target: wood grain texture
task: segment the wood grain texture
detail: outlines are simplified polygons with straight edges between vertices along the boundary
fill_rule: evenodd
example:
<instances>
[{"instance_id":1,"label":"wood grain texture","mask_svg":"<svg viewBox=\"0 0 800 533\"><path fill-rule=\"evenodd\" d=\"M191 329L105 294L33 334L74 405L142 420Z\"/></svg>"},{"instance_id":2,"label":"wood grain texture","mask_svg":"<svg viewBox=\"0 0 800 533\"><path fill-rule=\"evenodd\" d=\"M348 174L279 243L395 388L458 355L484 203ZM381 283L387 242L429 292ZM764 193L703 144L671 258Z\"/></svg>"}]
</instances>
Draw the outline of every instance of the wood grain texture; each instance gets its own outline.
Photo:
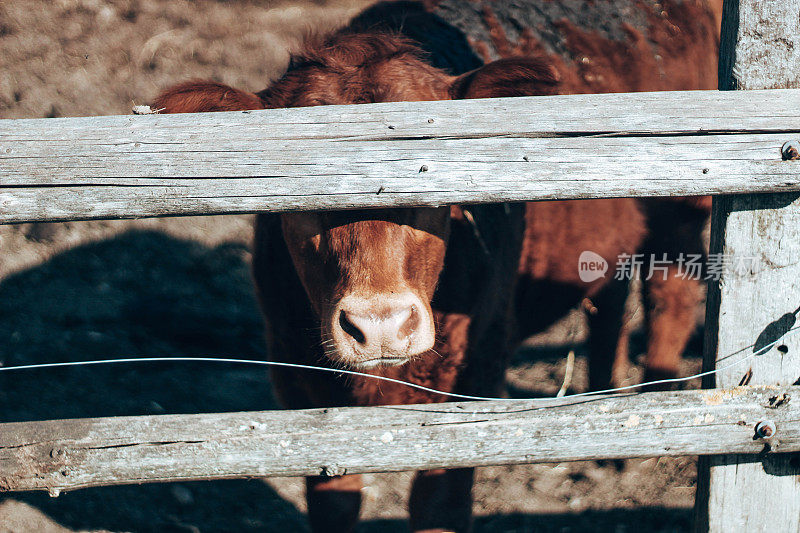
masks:
<instances>
[{"instance_id":1,"label":"wood grain texture","mask_svg":"<svg viewBox=\"0 0 800 533\"><path fill-rule=\"evenodd\" d=\"M742 93L705 91L537 97L438 102L410 102L245 112L0 121L0 223L62 220L402 206L429 206L458 203L634 196L663 196L800 190L800 162L781 162L779 146L800 136L800 90Z\"/></svg>"},{"instance_id":2,"label":"wood grain texture","mask_svg":"<svg viewBox=\"0 0 800 533\"><path fill-rule=\"evenodd\" d=\"M756 343L747 353L760 353L752 361L750 383L754 385L776 385L797 383L800 376L800 341L796 335L782 336L796 326L800 305L800 195L795 194L727 196L715 198L712 220L711 253L721 253L729 257L752 257L755 267L748 272L724 273L720 281L709 286L706 328L705 368L726 364L723 356L744 342ZM731 455L702 458L698 472L697 515L696 530L717 532L752 531L800 532L800 455L782 454L771 459ZM800 0L741 0L726 1L724 6L720 72L721 88L757 89L800 86ZM708 380L706 386L729 387L741 382L747 369L737 368L717 373L715 382Z\"/></svg>"},{"instance_id":3,"label":"wood grain texture","mask_svg":"<svg viewBox=\"0 0 800 533\"><path fill-rule=\"evenodd\" d=\"M776 406L773 398L783 393L800 399L800 387L768 388L741 387L723 390L667 392L605 396L546 402L515 401L473 402L400 406L211 414L126 417L0 424L0 490L63 490L94 486L163 481L397 471L431 468L655 456L707 454L724 452L759 453L765 449L765 440L754 438L754 424L768 416L777 422L778 430L772 441L772 452L800 450L800 401L795 400Z\"/></svg>"},{"instance_id":4,"label":"wood grain texture","mask_svg":"<svg viewBox=\"0 0 800 533\"><path fill-rule=\"evenodd\" d=\"M800 34L800 12L795 2L780 0L726 0L723 5L723 29L720 40L719 88L723 90L745 89L800 88L800 49L797 45Z\"/></svg>"}]
</instances>

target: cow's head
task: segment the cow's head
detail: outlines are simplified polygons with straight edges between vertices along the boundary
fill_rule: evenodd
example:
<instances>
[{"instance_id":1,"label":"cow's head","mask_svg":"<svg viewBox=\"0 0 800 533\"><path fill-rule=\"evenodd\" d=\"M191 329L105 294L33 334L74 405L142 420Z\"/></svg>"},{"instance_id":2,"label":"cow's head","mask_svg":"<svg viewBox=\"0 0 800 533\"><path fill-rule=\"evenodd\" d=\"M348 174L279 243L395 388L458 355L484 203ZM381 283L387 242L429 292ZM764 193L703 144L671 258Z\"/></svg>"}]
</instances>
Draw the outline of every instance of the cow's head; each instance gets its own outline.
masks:
<instances>
[{"instance_id":1,"label":"cow's head","mask_svg":"<svg viewBox=\"0 0 800 533\"><path fill-rule=\"evenodd\" d=\"M399 365L433 348L435 331L430 303L443 265L449 227L450 208L412 208L323 212L301 212L282 214L283 233L299 277L320 320L326 355L336 364L364 369L384 365ZM152 105L167 112L216 111L400 101L438 100L522 95L553 94L556 81L552 69L539 59L526 58L502 60L463 75L452 77L424 62L420 51L403 38L384 34L339 34L295 59L287 75L257 95L218 84L198 82L178 86L162 94Z\"/></svg>"}]
</instances>

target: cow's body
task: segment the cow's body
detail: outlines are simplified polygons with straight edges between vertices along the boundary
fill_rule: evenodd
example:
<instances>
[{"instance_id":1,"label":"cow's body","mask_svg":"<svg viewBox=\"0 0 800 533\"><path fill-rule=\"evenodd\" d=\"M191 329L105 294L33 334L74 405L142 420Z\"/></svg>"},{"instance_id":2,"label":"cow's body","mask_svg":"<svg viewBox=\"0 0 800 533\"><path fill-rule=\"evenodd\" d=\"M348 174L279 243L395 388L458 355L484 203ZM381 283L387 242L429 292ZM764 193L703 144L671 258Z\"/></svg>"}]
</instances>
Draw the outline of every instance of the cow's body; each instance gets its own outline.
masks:
<instances>
[{"instance_id":1,"label":"cow's body","mask_svg":"<svg viewBox=\"0 0 800 533\"><path fill-rule=\"evenodd\" d=\"M721 1L690 0L642 1L632 0L435 0L425 4L414 2L382 2L364 11L350 23L355 29L376 28L399 32L420 43L434 65L453 74L462 74L490 60L531 55L546 58L559 74L558 94L709 89L716 89L716 68ZM627 362L627 333L623 315L628 283L612 279L619 257L639 253L660 260L666 254L672 264L666 278L658 273L643 284L648 334L646 380L676 376L682 351L695 327L695 310L702 297L702 281L682 278L677 267L678 257L704 254L701 233L710 208L710 197L668 199L538 202L526 204L526 229L516 301L519 338L542 331L588 296L589 322L590 385L596 389L612 385L612 363L623 372ZM579 277L578 258L585 249L601 255L610 265L606 277L587 285Z\"/></svg>"},{"instance_id":2,"label":"cow's body","mask_svg":"<svg viewBox=\"0 0 800 533\"><path fill-rule=\"evenodd\" d=\"M359 14L350 24L357 29L382 29L397 31L418 42L430 55L431 64L454 75L462 74L487 62L502 58L534 55L546 57L560 74L560 93L592 93L708 89L716 89L717 71L717 51L722 2L718 0L478 0L431 0L425 4L413 1L381 2Z\"/></svg>"}]
</instances>

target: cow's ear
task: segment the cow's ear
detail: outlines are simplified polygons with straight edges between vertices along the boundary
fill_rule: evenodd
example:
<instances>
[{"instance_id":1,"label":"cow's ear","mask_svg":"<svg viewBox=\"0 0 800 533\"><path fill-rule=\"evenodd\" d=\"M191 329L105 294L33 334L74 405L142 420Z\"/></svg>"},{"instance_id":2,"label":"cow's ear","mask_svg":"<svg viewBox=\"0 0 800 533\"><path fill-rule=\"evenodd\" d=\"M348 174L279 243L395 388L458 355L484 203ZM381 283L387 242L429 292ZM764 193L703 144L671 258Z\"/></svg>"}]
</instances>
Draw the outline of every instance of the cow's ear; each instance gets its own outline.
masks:
<instances>
[{"instance_id":1,"label":"cow's ear","mask_svg":"<svg viewBox=\"0 0 800 533\"><path fill-rule=\"evenodd\" d=\"M549 95L556 94L558 87L558 77L556 71L549 62L542 58L530 57L522 58L509 58L496 61L457 77L453 82L450 89L450 94L453 99L463 99L520 96Z\"/></svg>"},{"instance_id":2,"label":"cow's ear","mask_svg":"<svg viewBox=\"0 0 800 533\"><path fill-rule=\"evenodd\" d=\"M255 94L235 89L226 85L213 82L195 81L177 85L165 91L154 100L150 107L163 113L180 113L226 111L261 109L265 107L261 99Z\"/></svg>"}]
</instances>

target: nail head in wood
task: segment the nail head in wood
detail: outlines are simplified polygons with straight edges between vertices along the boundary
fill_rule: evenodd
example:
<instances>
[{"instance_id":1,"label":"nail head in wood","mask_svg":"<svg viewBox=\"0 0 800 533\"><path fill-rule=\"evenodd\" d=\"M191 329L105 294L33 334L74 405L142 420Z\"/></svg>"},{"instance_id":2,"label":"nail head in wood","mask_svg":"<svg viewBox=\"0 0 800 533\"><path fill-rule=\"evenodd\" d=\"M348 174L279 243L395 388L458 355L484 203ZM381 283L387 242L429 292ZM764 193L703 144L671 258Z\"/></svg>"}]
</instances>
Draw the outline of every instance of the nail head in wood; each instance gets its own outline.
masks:
<instances>
[{"instance_id":1,"label":"nail head in wood","mask_svg":"<svg viewBox=\"0 0 800 533\"><path fill-rule=\"evenodd\" d=\"M764 420L756 424L755 428L755 432L758 438L769 438L773 437L776 432L776 426L774 421L770 420Z\"/></svg>"},{"instance_id":2,"label":"nail head in wood","mask_svg":"<svg viewBox=\"0 0 800 533\"><path fill-rule=\"evenodd\" d=\"M796 141L789 141L784 143L781 149L781 155L783 160L796 160L800 159L800 142Z\"/></svg>"}]
</instances>

